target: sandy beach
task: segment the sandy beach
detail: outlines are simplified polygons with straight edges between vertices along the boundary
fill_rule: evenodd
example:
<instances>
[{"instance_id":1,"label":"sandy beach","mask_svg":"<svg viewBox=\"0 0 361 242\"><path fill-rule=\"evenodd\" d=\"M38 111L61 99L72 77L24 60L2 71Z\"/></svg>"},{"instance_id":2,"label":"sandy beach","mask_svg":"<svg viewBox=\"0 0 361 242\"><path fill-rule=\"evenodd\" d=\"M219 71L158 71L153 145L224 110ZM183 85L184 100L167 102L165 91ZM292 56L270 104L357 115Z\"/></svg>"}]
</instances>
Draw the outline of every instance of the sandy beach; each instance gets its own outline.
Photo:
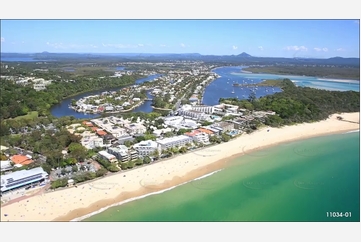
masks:
<instances>
[{"instance_id":1,"label":"sandy beach","mask_svg":"<svg viewBox=\"0 0 361 242\"><path fill-rule=\"evenodd\" d=\"M335 133L341 133L359 129L360 112L331 115L329 119L314 123L308 123L280 128L265 127L249 135L245 134L237 138L225 143L195 151L159 162L128 171L111 175L74 187L37 195L12 204L6 204L1 207L1 221L70 221L80 217L97 211L102 208L125 200L172 187L197 178L226 166L228 160L245 153L286 142ZM344 121L337 120L337 116L342 116Z\"/></svg>"}]
</instances>

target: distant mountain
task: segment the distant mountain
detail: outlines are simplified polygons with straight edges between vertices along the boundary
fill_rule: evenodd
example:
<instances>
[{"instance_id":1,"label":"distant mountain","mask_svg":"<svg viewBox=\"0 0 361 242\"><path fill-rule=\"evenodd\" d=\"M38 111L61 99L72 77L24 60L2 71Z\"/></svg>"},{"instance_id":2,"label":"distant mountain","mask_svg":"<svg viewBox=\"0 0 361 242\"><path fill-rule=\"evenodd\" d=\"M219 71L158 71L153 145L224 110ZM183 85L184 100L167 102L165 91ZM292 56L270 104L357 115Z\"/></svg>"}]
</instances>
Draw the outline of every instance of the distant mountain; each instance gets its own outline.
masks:
<instances>
[{"instance_id":1,"label":"distant mountain","mask_svg":"<svg viewBox=\"0 0 361 242\"><path fill-rule=\"evenodd\" d=\"M360 58L344 58L339 56L326 59L308 58L293 58L271 57L254 57L245 52L237 55L202 55L198 53L129 53L52 53L45 51L40 53L1 53L1 58L14 58L23 57L32 58L40 60L50 60L48 59L63 61L81 60L85 59L90 60L92 59L97 60L102 59L112 61L142 61L146 60L153 61L160 61L185 60L200 61L218 63L225 63L237 65L263 65L276 64L283 65L288 64L327 65L339 65L360 67Z\"/></svg>"},{"instance_id":2,"label":"distant mountain","mask_svg":"<svg viewBox=\"0 0 361 242\"><path fill-rule=\"evenodd\" d=\"M245 52L243 52L240 54L236 56L241 57L253 57Z\"/></svg>"}]
</instances>

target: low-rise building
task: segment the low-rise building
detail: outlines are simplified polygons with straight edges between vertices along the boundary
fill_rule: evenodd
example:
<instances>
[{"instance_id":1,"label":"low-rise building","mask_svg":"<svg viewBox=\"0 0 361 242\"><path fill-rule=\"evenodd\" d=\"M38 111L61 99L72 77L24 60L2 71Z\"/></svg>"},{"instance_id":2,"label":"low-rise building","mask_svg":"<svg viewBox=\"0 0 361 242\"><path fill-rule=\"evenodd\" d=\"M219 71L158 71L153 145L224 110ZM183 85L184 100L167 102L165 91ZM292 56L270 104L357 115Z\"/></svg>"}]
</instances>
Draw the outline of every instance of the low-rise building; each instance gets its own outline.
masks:
<instances>
[{"instance_id":1,"label":"low-rise building","mask_svg":"<svg viewBox=\"0 0 361 242\"><path fill-rule=\"evenodd\" d=\"M166 138L159 140L155 141L160 145L161 150L167 149L173 147L179 146L180 147L185 145L188 143L192 143L193 141L194 140L190 137L185 135L181 135L177 136Z\"/></svg>"},{"instance_id":2,"label":"low-rise building","mask_svg":"<svg viewBox=\"0 0 361 242\"><path fill-rule=\"evenodd\" d=\"M131 160L133 161L138 159L139 157L138 152L135 150L131 150L129 151L130 159Z\"/></svg>"},{"instance_id":3,"label":"low-rise building","mask_svg":"<svg viewBox=\"0 0 361 242\"><path fill-rule=\"evenodd\" d=\"M243 118L240 118L235 120L229 121L232 122L234 124L234 128L237 129L241 129L246 126L247 122L247 120Z\"/></svg>"},{"instance_id":4,"label":"low-rise building","mask_svg":"<svg viewBox=\"0 0 361 242\"><path fill-rule=\"evenodd\" d=\"M200 130L193 130L193 131L185 133L185 135L190 137L192 138L194 142L206 144L210 143L209 142L209 135L207 133L199 131Z\"/></svg>"},{"instance_id":5,"label":"low-rise building","mask_svg":"<svg viewBox=\"0 0 361 242\"><path fill-rule=\"evenodd\" d=\"M107 150L107 152L113 155L120 161L124 162L128 161L130 156L129 157L129 152L128 148L124 145L120 145L117 147L109 147Z\"/></svg>"},{"instance_id":6,"label":"low-rise building","mask_svg":"<svg viewBox=\"0 0 361 242\"><path fill-rule=\"evenodd\" d=\"M103 150L104 151L99 151L98 153L99 157L107 160L110 162L117 162L117 160L115 156L111 154L110 155L107 151Z\"/></svg>"},{"instance_id":7,"label":"low-rise building","mask_svg":"<svg viewBox=\"0 0 361 242\"><path fill-rule=\"evenodd\" d=\"M132 146L136 151L137 149L138 155L143 156L148 156L154 153L154 151L159 150L159 145L157 142L150 140L145 140L147 141L142 141Z\"/></svg>"},{"instance_id":8,"label":"low-rise building","mask_svg":"<svg viewBox=\"0 0 361 242\"><path fill-rule=\"evenodd\" d=\"M0 161L1 167L1 171L5 171L12 170L13 168L13 167L10 160L2 160Z\"/></svg>"},{"instance_id":9,"label":"low-rise building","mask_svg":"<svg viewBox=\"0 0 361 242\"><path fill-rule=\"evenodd\" d=\"M92 135L94 136L87 136L81 139L81 143L85 148L89 149L93 149L99 147L104 147L104 145L103 138Z\"/></svg>"},{"instance_id":10,"label":"low-rise building","mask_svg":"<svg viewBox=\"0 0 361 242\"><path fill-rule=\"evenodd\" d=\"M191 109L197 111L198 111L208 114L212 114L214 112L214 108L213 106L199 105L194 105L196 106L192 106Z\"/></svg>"},{"instance_id":11,"label":"low-rise building","mask_svg":"<svg viewBox=\"0 0 361 242\"><path fill-rule=\"evenodd\" d=\"M223 121L221 122L217 122L219 123L212 124L212 127L216 128L220 127L222 130L222 132L228 132L232 130L233 128L234 130L234 123L231 122L227 122Z\"/></svg>"},{"instance_id":12,"label":"low-rise building","mask_svg":"<svg viewBox=\"0 0 361 242\"><path fill-rule=\"evenodd\" d=\"M44 181L48 178L48 174L41 167L37 167L32 169L13 172L9 174L3 175L1 177L1 192L5 192L8 191L28 185L32 184L32 183Z\"/></svg>"},{"instance_id":13,"label":"low-rise building","mask_svg":"<svg viewBox=\"0 0 361 242\"><path fill-rule=\"evenodd\" d=\"M145 126L141 124L137 123L132 123L128 124L124 125L124 126L127 130L129 134L133 135L140 134L144 134L146 131L147 130Z\"/></svg>"},{"instance_id":14,"label":"low-rise building","mask_svg":"<svg viewBox=\"0 0 361 242\"><path fill-rule=\"evenodd\" d=\"M117 143L122 145L127 141L133 142L135 139L131 136L127 134L127 135L122 136L117 138Z\"/></svg>"},{"instance_id":15,"label":"low-rise building","mask_svg":"<svg viewBox=\"0 0 361 242\"><path fill-rule=\"evenodd\" d=\"M11 161L17 165L21 165L21 166L30 164L34 162L31 158L31 157L23 155L15 155L11 157Z\"/></svg>"}]
</instances>

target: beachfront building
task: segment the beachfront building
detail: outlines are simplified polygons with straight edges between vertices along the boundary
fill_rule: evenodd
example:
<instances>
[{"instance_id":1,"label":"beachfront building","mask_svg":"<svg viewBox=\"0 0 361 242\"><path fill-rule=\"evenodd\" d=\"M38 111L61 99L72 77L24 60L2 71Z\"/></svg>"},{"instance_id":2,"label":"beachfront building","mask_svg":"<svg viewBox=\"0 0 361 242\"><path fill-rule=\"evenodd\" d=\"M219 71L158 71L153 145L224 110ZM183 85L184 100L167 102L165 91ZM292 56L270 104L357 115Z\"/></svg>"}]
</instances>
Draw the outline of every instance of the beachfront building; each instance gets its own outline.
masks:
<instances>
[{"instance_id":1,"label":"beachfront building","mask_svg":"<svg viewBox=\"0 0 361 242\"><path fill-rule=\"evenodd\" d=\"M155 141L160 145L161 150L162 150L178 146L179 147L186 145L188 143L192 143L193 141L194 140L190 137L185 135L180 135L178 136L177 136L166 138L159 140Z\"/></svg>"},{"instance_id":2,"label":"beachfront building","mask_svg":"<svg viewBox=\"0 0 361 242\"><path fill-rule=\"evenodd\" d=\"M159 150L159 148L160 148L158 143L154 141L150 140L145 140L133 145L133 148L137 151L140 156L148 156L154 153L154 151Z\"/></svg>"},{"instance_id":3,"label":"beachfront building","mask_svg":"<svg viewBox=\"0 0 361 242\"><path fill-rule=\"evenodd\" d=\"M138 152L135 150L131 150L129 151L130 159L131 160L133 161L138 159L139 157Z\"/></svg>"},{"instance_id":4,"label":"beachfront building","mask_svg":"<svg viewBox=\"0 0 361 242\"><path fill-rule=\"evenodd\" d=\"M128 161L130 157L128 148L124 145L120 145L117 147L109 147L107 150L108 153L113 155L120 161L124 162Z\"/></svg>"},{"instance_id":5,"label":"beachfront building","mask_svg":"<svg viewBox=\"0 0 361 242\"><path fill-rule=\"evenodd\" d=\"M37 167L32 169L13 172L9 174L3 175L1 177L1 193L5 192L28 185L38 182L44 181L48 178L48 174L41 167Z\"/></svg>"},{"instance_id":6,"label":"beachfront building","mask_svg":"<svg viewBox=\"0 0 361 242\"><path fill-rule=\"evenodd\" d=\"M234 128L236 129L240 129L244 128L247 124L247 120L243 118L239 118L239 119L228 121L234 124Z\"/></svg>"},{"instance_id":7,"label":"beachfront building","mask_svg":"<svg viewBox=\"0 0 361 242\"><path fill-rule=\"evenodd\" d=\"M104 151L99 151L98 153L99 157L107 160L110 162L117 162L117 160L115 156L111 154L110 155L107 151L103 150Z\"/></svg>"},{"instance_id":8,"label":"beachfront building","mask_svg":"<svg viewBox=\"0 0 361 242\"><path fill-rule=\"evenodd\" d=\"M198 130L194 130L190 132L186 132L184 135L188 136L192 138L194 142L206 144L210 143L209 142L209 135L204 132L202 132Z\"/></svg>"},{"instance_id":9,"label":"beachfront building","mask_svg":"<svg viewBox=\"0 0 361 242\"><path fill-rule=\"evenodd\" d=\"M222 128L222 132L228 132L232 130L233 128L234 130L234 123L229 122L225 122L224 121L214 124L217 128L218 127Z\"/></svg>"}]
</instances>

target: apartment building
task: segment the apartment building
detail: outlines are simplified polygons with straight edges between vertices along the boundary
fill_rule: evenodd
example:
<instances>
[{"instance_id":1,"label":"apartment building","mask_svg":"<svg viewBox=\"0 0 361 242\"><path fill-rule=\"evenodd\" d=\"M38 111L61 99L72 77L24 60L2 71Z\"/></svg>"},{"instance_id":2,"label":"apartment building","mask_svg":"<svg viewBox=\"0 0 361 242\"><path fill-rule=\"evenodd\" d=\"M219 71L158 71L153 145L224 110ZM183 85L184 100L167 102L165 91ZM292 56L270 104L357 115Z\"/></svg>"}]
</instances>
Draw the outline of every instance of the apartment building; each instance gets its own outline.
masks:
<instances>
[{"instance_id":1,"label":"apartment building","mask_svg":"<svg viewBox=\"0 0 361 242\"><path fill-rule=\"evenodd\" d=\"M160 145L161 150L162 150L173 147L178 146L180 147L192 142L193 142L193 139L191 137L184 135L180 135L178 136L166 138L159 140L155 141Z\"/></svg>"},{"instance_id":2,"label":"apartment building","mask_svg":"<svg viewBox=\"0 0 361 242\"><path fill-rule=\"evenodd\" d=\"M207 133L199 131L200 130L193 130L193 131L185 133L184 135L188 136L192 138L194 142L206 144L210 143L209 142L209 135Z\"/></svg>"},{"instance_id":3,"label":"apartment building","mask_svg":"<svg viewBox=\"0 0 361 242\"><path fill-rule=\"evenodd\" d=\"M137 150L138 154L141 156L148 156L154 153L154 151L158 150L159 149L159 145L157 142L150 140L145 140L147 141L142 141L134 145L133 146L134 149Z\"/></svg>"},{"instance_id":4,"label":"apartment building","mask_svg":"<svg viewBox=\"0 0 361 242\"><path fill-rule=\"evenodd\" d=\"M117 162L117 160L115 156L111 154L110 154L106 151L102 150L104 151L99 151L98 153L99 157L107 160L110 162Z\"/></svg>"},{"instance_id":5,"label":"apartment building","mask_svg":"<svg viewBox=\"0 0 361 242\"><path fill-rule=\"evenodd\" d=\"M192 108L192 110L202 112L208 114L212 114L214 111L214 107L212 106L198 105L194 105L196 106L192 106L191 110Z\"/></svg>"},{"instance_id":6,"label":"apartment building","mask_svg":"<svg viewBox=\"0 0 361 242\"><path fill-rule=\"evenodd\" d=\"M130 156L129 157L129 152L128 148L124 145L120 145L117 147L109 147L107 150L108 153L113 155L120 161L125 162L129 160Z\"/></svg>"},{"instance_id":7,"label":"apartment building","mask_svg":"<svg viewBox=\"0 0 361 242\"><path fill-rule=\"evenodd\" d=\"M141 124L137 123L132 123L128 124L124 125L124 126L129 134L135 135L136 134L144 134L146 131L147 130L145 126Z\"/></svg>"}]
</instances>

